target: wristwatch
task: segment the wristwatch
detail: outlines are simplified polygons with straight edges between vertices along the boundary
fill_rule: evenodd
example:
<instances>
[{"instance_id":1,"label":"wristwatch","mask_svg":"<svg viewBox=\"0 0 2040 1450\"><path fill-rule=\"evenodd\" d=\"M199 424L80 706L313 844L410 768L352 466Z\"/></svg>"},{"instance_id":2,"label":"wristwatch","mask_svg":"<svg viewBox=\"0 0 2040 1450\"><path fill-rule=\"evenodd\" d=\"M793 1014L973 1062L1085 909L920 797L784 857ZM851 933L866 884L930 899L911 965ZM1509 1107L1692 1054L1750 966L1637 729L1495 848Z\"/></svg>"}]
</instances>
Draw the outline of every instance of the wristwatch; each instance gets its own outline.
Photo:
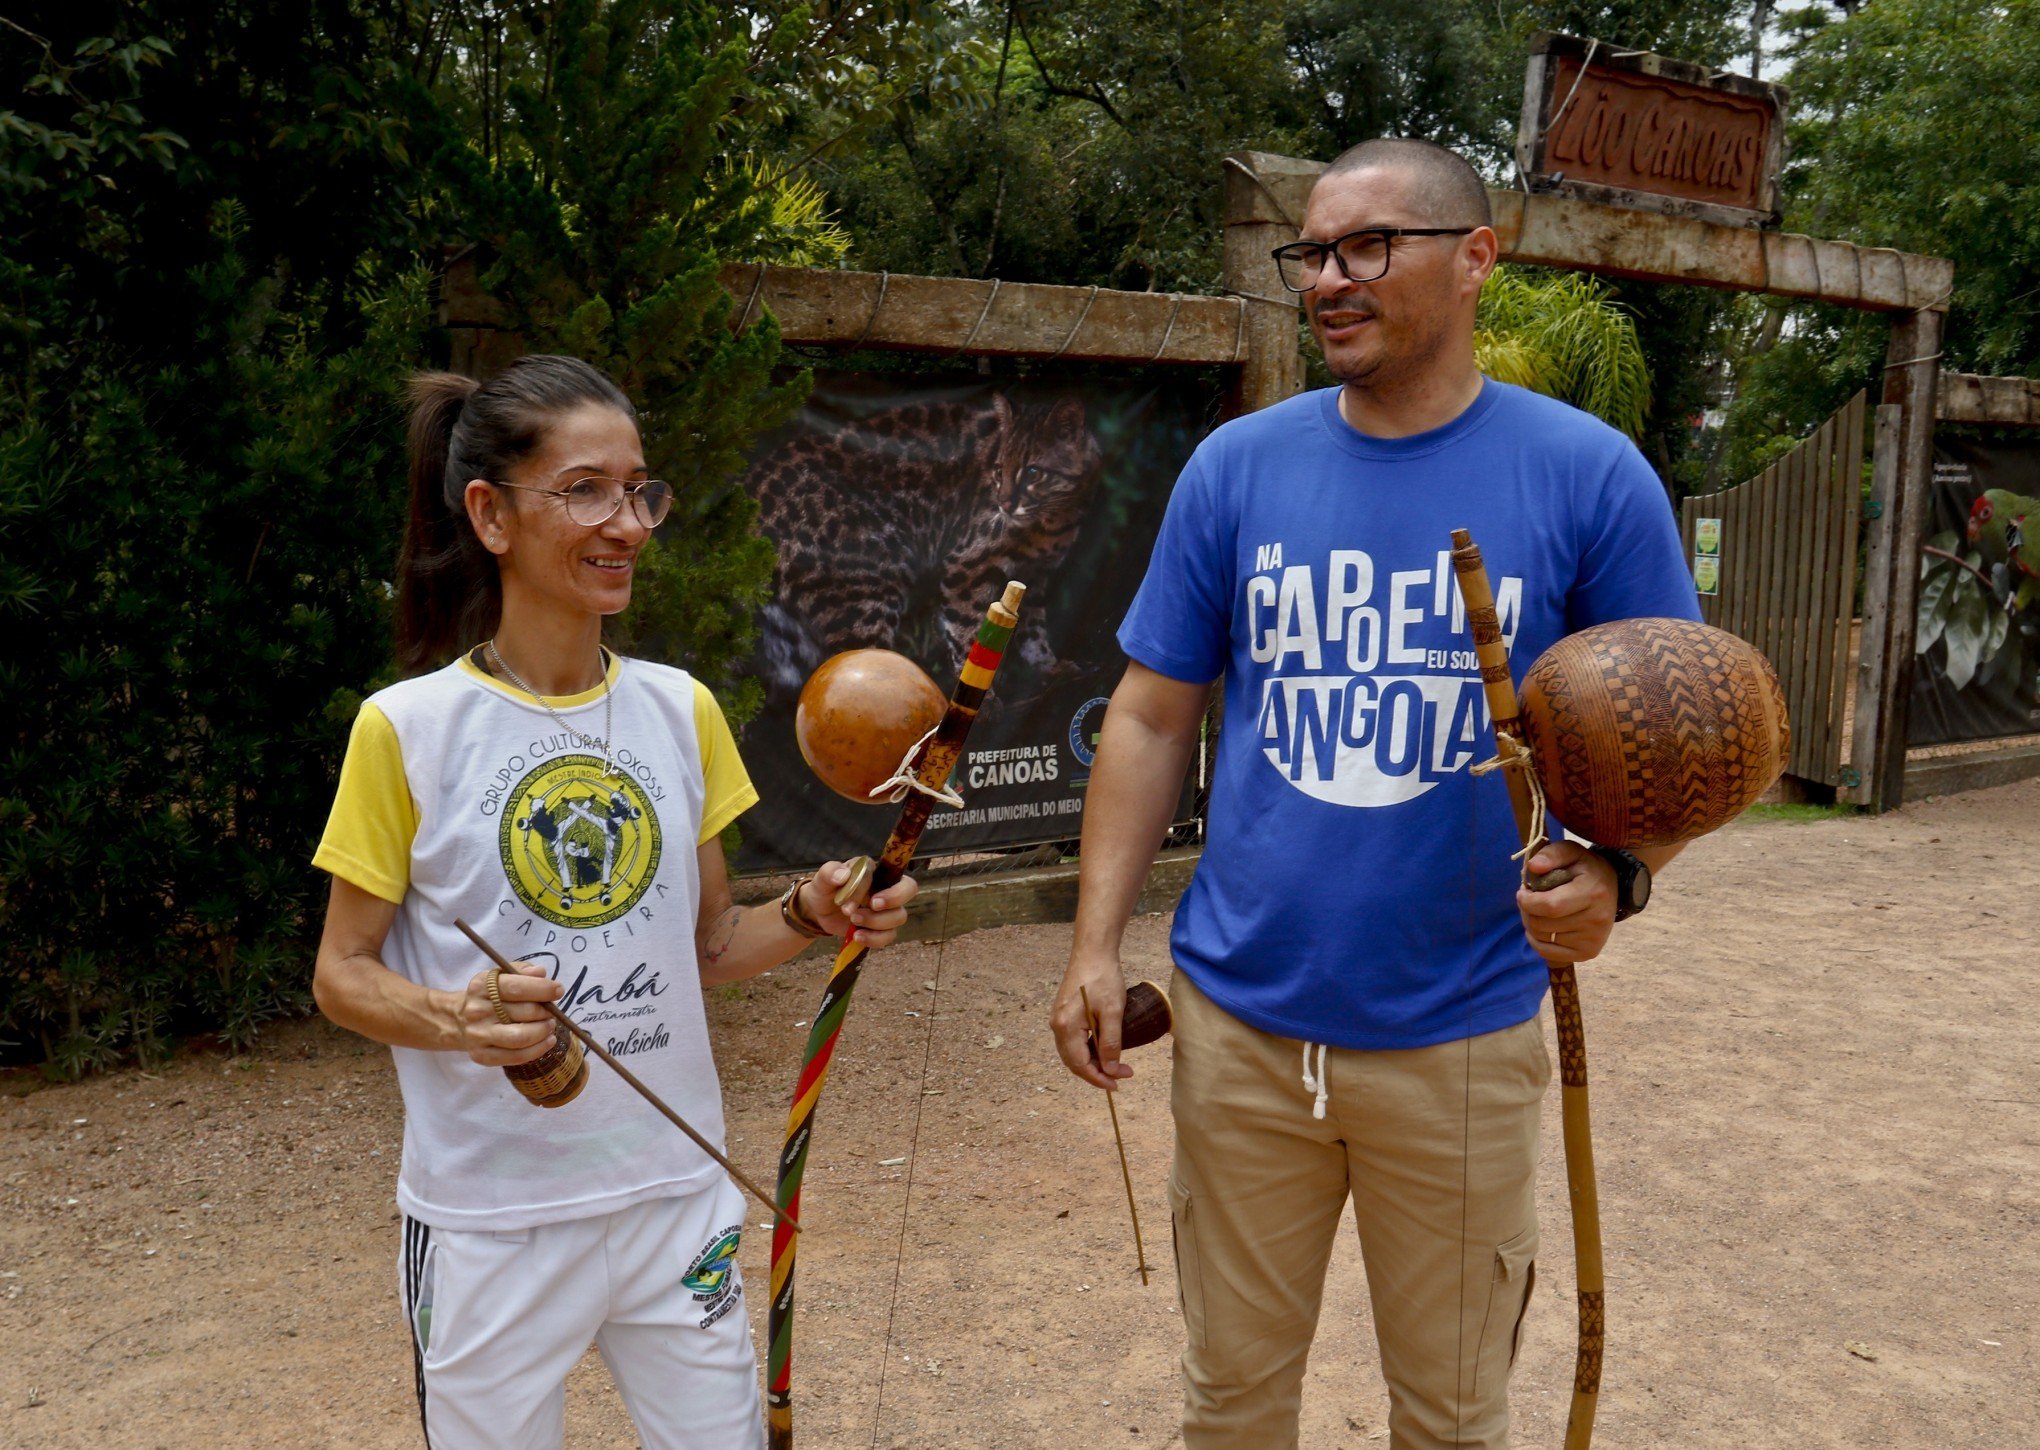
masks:
<instances>
[{"instance_id":1,"label":"wristwatch","mask_svg":"<svg viewBox=\"0 0 2040 1450\"><path fill-rule=\"evenodd\" d=\"M1652 875L1646 863L1630 852L1616 847L1592 846L1591 851L1613 867L1616 877L1617 906L1615 920L1621 922L1642 912L1648 903L1652 888Z\"/></svg>"}]
</instances>

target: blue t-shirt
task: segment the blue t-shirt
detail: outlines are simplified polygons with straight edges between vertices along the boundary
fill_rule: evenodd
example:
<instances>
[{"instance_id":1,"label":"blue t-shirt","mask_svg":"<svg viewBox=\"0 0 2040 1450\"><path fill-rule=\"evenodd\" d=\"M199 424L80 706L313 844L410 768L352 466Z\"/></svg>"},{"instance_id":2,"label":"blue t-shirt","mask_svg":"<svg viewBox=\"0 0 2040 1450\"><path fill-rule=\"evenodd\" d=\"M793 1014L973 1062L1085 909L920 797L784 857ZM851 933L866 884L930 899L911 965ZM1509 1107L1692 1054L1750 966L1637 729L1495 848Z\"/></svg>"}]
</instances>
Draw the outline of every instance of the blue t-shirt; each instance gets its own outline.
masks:
<instances>
[{"instance_id":1,"label":"blue t-shirt","mask_svg":"<svg viewBox=\"0 0 2040 1450\"><path fill-rule=\"evenodd\" d=\"M1273 1034L1365 1050L1424 1046L1512 1026L1538 1012L1548 973L1526 941L1515 904L1518 839L1504 781L1468 769L1496 752L1473 649L1450 564L1450 531L1467 527L1483 552L1516 676L1559 637L1597 623L1641 616L1698 617L1696 596L1663 487L1635 448L1616 431L1572 407L1490 379L1464 414L1432 432L1388 440L1360 434L1339 416L1337 387L1305 394L1219 427L1196 451L1176 485L1141 588L1118 634L1131 658L1179 681L1226 680L1205 851L1173 925L1174 958L1203 992L1239 1019Z\"/></svg>"}]
</instances>

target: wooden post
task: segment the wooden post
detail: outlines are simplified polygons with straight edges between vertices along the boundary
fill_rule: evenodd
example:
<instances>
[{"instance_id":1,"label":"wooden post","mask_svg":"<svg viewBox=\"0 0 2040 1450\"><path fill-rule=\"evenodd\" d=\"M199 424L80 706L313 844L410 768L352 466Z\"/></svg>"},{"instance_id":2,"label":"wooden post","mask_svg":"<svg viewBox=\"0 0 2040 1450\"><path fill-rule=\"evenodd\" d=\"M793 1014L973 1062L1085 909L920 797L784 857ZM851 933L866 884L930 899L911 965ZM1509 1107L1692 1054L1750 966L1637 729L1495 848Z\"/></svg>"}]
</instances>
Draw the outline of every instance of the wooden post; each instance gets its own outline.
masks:
<instances>
[{"instance_id":1,"label":"wooden post","mask_svg":"<svg viewBox=\"0 0 2040 1450\"><path fill-rule=\"evenodd\" d=\"M1894 517L1902 410L1895 405L1879 404L1875 410L1871 496L1866 507L1863 526L1867 542L1863 608L1850 762L1857 777L1853 797L1857 804L1874 807L1881 778L1877 766L1886 672L1886 637L1888 633Z\"/></svg>"},{"instance_id":2,"label":"wooden post","mask_svg":"<svg viewBox=\"0 0 2040 1450\"><path fill-rule=\"evenodd\" d=\"M1322 169L1321 164L1254 152L1238 152L1225 157L1225 222L1222 287L1246 300L1246 355L1240 370L1236 412L1256 411L1302 391L1303 367L1298 335L1300 312L1298 297L1284 289L1269 252L1297 238L1302 215L1291 199L1306 192L1308 181Z\"/></svg>"},{"instance_id":3,"label":"wooden post","mask_svg":"<svg viewBox=\"0 0 2040 1450\"><path fill-rule=\"evenodd\" d=\"M1876 715L1872 746L1857 765L1863 777L1864 802L1875 813L1902 806L1911 685L1914 671L1920 548L1931 503L1933 438L1944 313L1924 310L1905 314L1892 326L1882 402L1899 410L1889 501L1882 522L1888 561L1883 573L1886 595L1880 631L1881 676L1875 692L1859 694L1859 723L1866 707ZM1870 647L1873 623L1866 617L1866 652ZM1869 583L1874 589L1880 574L1873 571Z\"/></svg>"},{"instance_id":4,"label":"wooden post","mask_svg":"<svg viewBox=\"0 0 2040 1450\"><path fill-rule=\"evenodd\" d=\"M1837 802L1854 802L1859 798L1840 768L1845 748L1843 734L1850 679L1851 626L1855 612L1857 542L1861 525L1861 491L1867 394L1859 392L1848 407L1840 452L1821 511L1831 519L1829 575L1833 582L1823 607L1829 635L1821 668L1822 682L1819 698L1824 739L1823 754Z\"/></svg>"}]
</instances>

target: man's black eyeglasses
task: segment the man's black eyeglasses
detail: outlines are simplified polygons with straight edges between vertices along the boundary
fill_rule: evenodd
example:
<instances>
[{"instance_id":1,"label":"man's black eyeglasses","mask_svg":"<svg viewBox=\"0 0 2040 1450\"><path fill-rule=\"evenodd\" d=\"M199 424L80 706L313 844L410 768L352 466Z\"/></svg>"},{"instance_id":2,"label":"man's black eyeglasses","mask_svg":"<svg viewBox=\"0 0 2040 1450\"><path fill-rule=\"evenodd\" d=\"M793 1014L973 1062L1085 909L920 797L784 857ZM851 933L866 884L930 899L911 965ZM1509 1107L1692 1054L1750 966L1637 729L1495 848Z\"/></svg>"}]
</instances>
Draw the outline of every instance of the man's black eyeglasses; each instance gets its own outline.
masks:
<instances>
[{"instance_id":1,"label":"man's black eyeglasses","mask_svg":"<svg viewBox=\"0 0 2040 1450\"><path fill-rule=\"evenodd\" d=\"M1356 283L1376 280L1388 272L1393 238L1470 234L1475 227L1417 228L1390 227L1364 229L1346 234L1329 243L1300 241L1275 249L1271 254L1276 262L1283 285L1292 292L1306 292L1317 284L1328 256L1333 257L1345 279Z\"/></svg>"}]
</instances>

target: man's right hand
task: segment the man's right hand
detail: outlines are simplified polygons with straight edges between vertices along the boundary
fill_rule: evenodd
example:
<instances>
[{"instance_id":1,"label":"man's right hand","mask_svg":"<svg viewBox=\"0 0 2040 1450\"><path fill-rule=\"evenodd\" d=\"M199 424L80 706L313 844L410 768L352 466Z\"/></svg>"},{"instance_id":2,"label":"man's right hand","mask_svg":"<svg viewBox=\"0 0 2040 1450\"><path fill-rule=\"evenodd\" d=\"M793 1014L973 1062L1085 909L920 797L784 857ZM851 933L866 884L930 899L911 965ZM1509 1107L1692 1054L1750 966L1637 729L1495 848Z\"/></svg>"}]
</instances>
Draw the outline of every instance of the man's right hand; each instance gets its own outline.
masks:
<instances>
[{"instance_id":1,"label":"man's right hand","mask_svg":"<svg viewBox=\"0 0 2040 1450\"><path fill-rule=\"evenodd\" d=\"M1110 1092L1118 1079L1131 1077L1135 1069L1120 1060L1121 1028L1126 992L1125 978L1116 955L1075 954L1069 963L1051 1010L1050 1024L1061 1059L1072 1073L1092 1085ZM1096 1016L1095 1056L1093 1050L1092 1023L1086 1011L1086 997L1092 1014Z\"/></svg>"},{"instance_id":2,"label":"man's right hand","mask_svg":"<svg viewBox=\"0 0 2040 1450\"><path fill-rule=\"evenodd\" d=\"M1072 1074L1108 1092L1133 1070L1119 1060L1126 987L1119 960L1121 936L1140 898L1162 843L1199 739L1211 682L1191 683L1166 676L1133 661L1113 694L1101 731L1086 798L1081 848L1079 893L1071 958L1049 1018L1059 1054ZM1094 1016L1097 1024L1095 1058L1086 1036Z\"/></svg>"}]
</instances>

